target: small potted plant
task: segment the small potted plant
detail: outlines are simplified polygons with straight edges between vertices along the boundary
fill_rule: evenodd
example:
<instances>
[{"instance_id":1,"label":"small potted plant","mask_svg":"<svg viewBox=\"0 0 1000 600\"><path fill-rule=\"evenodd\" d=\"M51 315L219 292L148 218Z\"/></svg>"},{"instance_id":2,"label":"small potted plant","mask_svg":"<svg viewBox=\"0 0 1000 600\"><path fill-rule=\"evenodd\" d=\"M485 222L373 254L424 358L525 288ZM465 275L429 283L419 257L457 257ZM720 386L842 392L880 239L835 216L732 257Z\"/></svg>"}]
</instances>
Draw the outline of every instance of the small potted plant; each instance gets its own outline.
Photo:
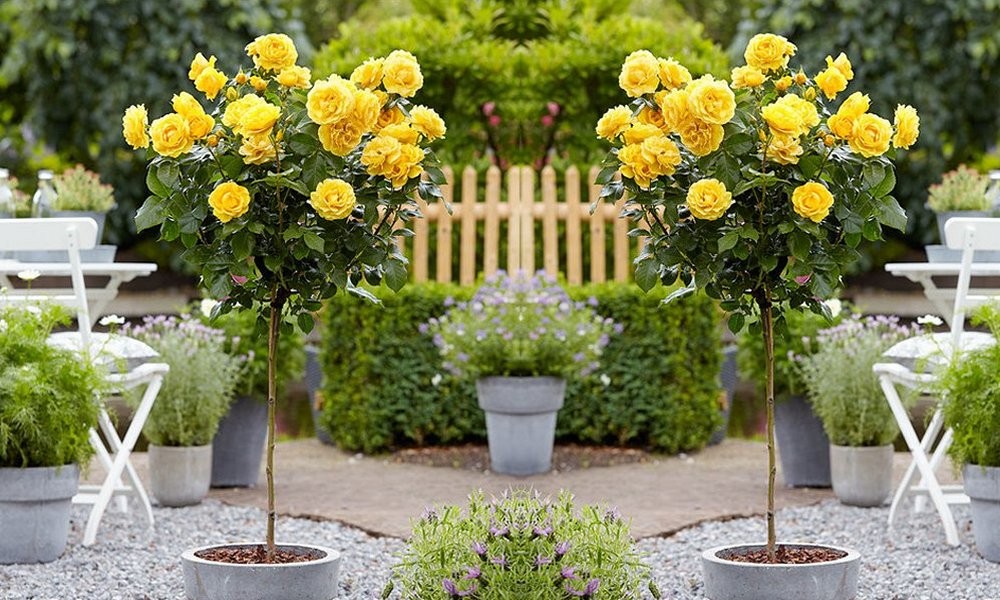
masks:
<instances>
[{"instance_id":1,"label":"small potted plant","mask_svg":"<svg viewBox=\"0 0 1000 600\"><path fill-rule=\"evenodd\" d=\"M817 350L812 354L796 357L812 408L819 417L830 440L830 462L834 494L845 504L865 507L880 506L891 492L892 482L893 441L898 434L898 427L872 368L895 343L918 333L917 327L901 325L897 316L852 316L837 326L820 331L816 340Z\"/></svg>"},{"instance_id":2,"label":"small potted plant","mask_svg":"<svg viewBox=\"0 0 1000 600\"><path fill-rule=\"evenodd\" d=\"M965 490L971 501L972 523L976 547L982 556L991 562L1000 562L1000 370L1000 344L967 352L949 363L941 374L940 385L943 393L945 422L953 431L954 436L950 452L955 462L961 465ZM1000 336L1000 304L994 302L978 308L973 318L973 324L988 326L994 337Z\"/></svg>"},{"instance_id":3,"label":"small potted plant","mask_svg":"<svg viewBox=\"0 0 1000 600\"><path fill-rule=\"evenodd\" d=\"M253 310L233 312L211 318L211 312L217 302L208 298L199 303L194 312L204 324L221 330L225 336L225 348L230 355L244 362L236 392L236 397L220 422L212 442L211 487L246 487L256 485L259 479L267 428L267 339L257 334L258 312ZM282 357L277 370L277 388L280 396L287 384L300 376L305 362L304 337L300 331L294 329L279 339L277 351Z\"/></svg>"},{"instance_id":4,"label":"small potted plant","mask_svg":"<svg viewBox=\"0 0 1000 600\"><path fill-rule=\"evenodd\" d=\"M107 213L115 206L114 192L112 186L102 183L98 174L92 172L77 164L74 168L68 169L54 178L53 182L57 197L54 206L53 217L88 217L94 219L98 226L97 238L99 243L102 238Z\"/></svg>"},{"instance_id":5,"label":"small potted plant","mask_svg":"<svg viewBox=\"0 0 1000 600\"><path fill-rule=\"evenodd\" d=\"M144 433L149 442L149 458L152 495L164 506L175 507L197 504L207 495L211 480L212 458L212 441L222 417L226 414L240 380L244 359L230 354L226 351L226 336L222 331L207 327L191 316L146 316L141 324L125 326L124 333L147 344L159 353L159 360L170 365L170 371L166 376L144 428Z\"/></svg>"},{"instance_id":6,"label":"small potted plant","mask_svg":"<svg viewBox=\"0 0 1000 600\"><path fill-rule=\"evenodd\" d=\"M458 598L588 598L594 600L639 600L648 591L657 599L660 594L629 533L629 523L615 509L591 505L575 508L572 495L565 492L553 501L527 489L508 490L500 497L487 501L481 491L470 494L468 507L446 506L427 510L414 524L412 533L382 597L386 598L396 589L403 600L452 600Z\"/></svg>"},{"instance_id":7,"label":"small potted plant","mask_svg":"<svg viewBox=\"0 0 1000 600\"><path fill-rule=\"evenodd\" d=\"M70 524L71 500L78 490L80 465L87 465L93 452L88 431L97 424L99 396L105 388L105 373L78 353L48 345L47 339L53 328L71 325L72 315L60 305L44 304L0 307L0 533L0 564L51 562L61 555L66 546Z\"/></svg>"},{"instance_id":8,"label":"small potted plant","mask_svg":"<svg viewBox=\"0 0 1000 600\"><path fill-rule=\"evenodd\" d=\"M608 344L612 321L599 316L585 303L572 301L555 280L542 274L510 276L502 272L487 280L470 301L457 304L440 318L431 319L426 329L441 352L444 368L454 375L475 378L479 404L486 414L487 434L492 471L523 476L550 470L557 414L563 404L566 378L589 373L596 369L601 351Z\"/></svg>"},{"instance_id":9,"label":"small potted plant","mask_svg":"<svg viewBox=\"0 0 1000 600\"><path fill-rule=\"evenodd\" d=\"M941 182L930 186L927 205L936 215L939 234L942 244L945 238L944 229L946 221L954 217L989 217L992 209L991 203L987 196L987 191L990 181L988 176L962 164L956 169L944 174ZM960 257L959 251L949 249L942 245L933 245L927 247L928 260L932 262L943 261L958 261Z\"/></svg>"}]
</instances>

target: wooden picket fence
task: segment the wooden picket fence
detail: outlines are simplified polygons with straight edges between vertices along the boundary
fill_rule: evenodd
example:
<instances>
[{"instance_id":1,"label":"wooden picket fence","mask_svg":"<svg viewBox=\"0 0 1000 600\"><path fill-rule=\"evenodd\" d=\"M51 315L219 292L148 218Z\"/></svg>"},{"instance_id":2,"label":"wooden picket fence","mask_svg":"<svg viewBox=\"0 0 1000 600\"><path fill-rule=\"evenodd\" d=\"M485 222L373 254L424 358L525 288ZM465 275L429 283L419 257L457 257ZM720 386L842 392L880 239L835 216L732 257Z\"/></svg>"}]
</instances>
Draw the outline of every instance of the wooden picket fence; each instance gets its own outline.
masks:
<instances>
[{"instance_id":1,"label":"wooden picket fence","mask_svg":"<svg viewBox=\"0 0 1000 600\"><path fill-rule=\"evenodd\" d=\"M593 215L589 208L598 198L601 186L593 184L598 171L597 167L590 168L586 181L582 181L580 170L574 166L568 167L559 183L556 171L550 166L541 171L539 187L535 170L529 167L511 167L504 176L497 167L490 167L485 174L485 186L474 168L468 166L463 169L457 194L452 168L444 168L448 183L442 186L443 197L453 207L450 215L442 203L427 204L419 199L420 208L425 217L411 223L414 236L408 240L399 237L401 247L410 260L413 279L417 282L435 281L444 283L456 281L453 263L456 241L459 259L457 282L463 285L473 284L479 272L490 275L503 268L510 272L522 271L532 273L540 268L552 275L564 274L568 283L605 282L609 279L608 264L610 258L613 280L622 282L630 280L633 259L641 242L627 236L631 223L619 217L623 200L615 205L601 202ZM501 266L501 235L506 235L506 263ZM589 273L584 273L585 245L589 241ZM542 252L536 252L539 238Z\"/></svg>"}]
</instances>

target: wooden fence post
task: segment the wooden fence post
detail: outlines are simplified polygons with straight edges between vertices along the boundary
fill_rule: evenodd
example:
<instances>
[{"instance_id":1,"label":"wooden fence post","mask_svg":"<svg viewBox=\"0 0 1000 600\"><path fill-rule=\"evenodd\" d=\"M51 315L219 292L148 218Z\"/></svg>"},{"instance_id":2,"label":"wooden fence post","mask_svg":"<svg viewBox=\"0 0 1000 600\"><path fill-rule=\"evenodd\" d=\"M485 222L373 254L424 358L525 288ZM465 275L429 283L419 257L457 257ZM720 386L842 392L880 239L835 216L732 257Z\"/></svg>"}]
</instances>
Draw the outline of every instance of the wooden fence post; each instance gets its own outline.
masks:
<instances>
[{"instance_id":1,"label":"wooden fence post","mask_svg":"<svg viewBox=\"0 0 1000 600\"><path fill-rule=\"evenodd\" d=\"M466 166L462 173L461 207L460 258L460 284L464 286L473 284L476 278L477 222L475 212L478 193L477 171L471 166Z\"/></svg>"},{"instance_id":2,"label":"wooden fence post","mask_svg":"<svg viewBox=\"0 0 1000 600\"><path fill-rule=\"evenodd\" d=\"M541 180L543 215L542 221L543 253L543 267L547 275L555 277L559 272L559 251L557 222L558 218L556 172L550 164L543 169Z\"/></svg>"},{"instance_id":3,"label":"wooden fence post","mask_svg":"<svg viewBox=\"0 0 1000 600\"><path fill-rule=\"evenodd\" d=\"M575 166L570 166L565 172L566 206L567 210L566 217L566 248L567 280L570 285L580 285L583 281L583 272L582 263L583 249L581 227L581 193L580 170Z\"/></svg>"},{"instance_id":4,"label":"wooden fence post","mask_svg":"<svg viewBox=\"0 0 1000 600\"><path fill-rule=\"evenodd\" d=\"M499 207L501 188L501 173L499 167L492 166L487 170L485 195L484 240L484 264L483 271L487 277L494 275L498 271L499 265Z\"/></svg>"}]
</instances>

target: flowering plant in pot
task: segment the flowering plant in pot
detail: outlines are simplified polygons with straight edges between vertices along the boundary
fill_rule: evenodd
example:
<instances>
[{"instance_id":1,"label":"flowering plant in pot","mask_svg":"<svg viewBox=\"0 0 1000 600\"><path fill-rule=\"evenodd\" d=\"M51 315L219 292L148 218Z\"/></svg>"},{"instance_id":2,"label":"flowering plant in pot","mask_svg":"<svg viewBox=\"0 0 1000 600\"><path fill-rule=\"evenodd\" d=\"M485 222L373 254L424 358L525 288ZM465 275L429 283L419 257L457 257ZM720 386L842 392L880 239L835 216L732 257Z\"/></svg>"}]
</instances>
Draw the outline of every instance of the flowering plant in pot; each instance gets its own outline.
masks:
<instances>
[{"instance_id":1,"label":"flowering plant in pot","mask_svg":"<svg viewBox=\"0 0 1000 600\"><path fill-rule=\"evenodd\" d=\"M101 182L99 175L86 169L81 165L77 165L57 175L53 180L56 197L53 217L92 217L98 225L98 241L101 241L107 213L115 207L114 191L112 186Z\"/></svg>"},{"instance_id":2,"label":"flowering plant in pot","mask_svg":"<svg viewBox=\"0 0 1000 600\"><path fill-rule=\"evenodd\" d=\"M600 354L608 342L613 323L610 319L601 318L588 303L572 301L555 279L540 273L530 277L522 274L511 276L503 272L487 279L469 302L458 303L441 317L432 319L420 329L431 335L442 356L442 366L454 375L475 378L479 403L486 413L487 434L492 468L495 472L522 475L544 472L550 468L557 413L563 404L566 378L586 374L597 368Z\"/></svg>"},{"instance_id":3,"label":"flowering plant in pot","mask_svg":"<svg viewBox=\"0 0 1000 600\"><path fill-rule=\"evenodd\" d=\"M375 299L358 285L362 279L399 289L407 279L406 262L393 241L400 222L419 216L414 199L416 192L429 201L439 197L444 176L427 144L445 135L445 125L434 111L410 102L424 81L416 58L403 50L366 61L347 79L335 75L313 82L309 70L296 64L298 53L291 39L282 33L258 36L245 48L253 63L225 73L199 52L190 65L189 77L204 101L184 91L172 97L173 111L149 123L144 105L129 106L123 118L124 138L137 150L153 146L146 180L151 194L135 216L138 230L158 226L161 238L184 246L183 258L198 269L206 294L221 301L213 311L220 315L242 307L258 307L268 345L268 430L265 468L268 500L266 543L193 551L184 555L186 592L194 599L215 595L330 599L335 593L339 554L330 548L275 545L274 432L279 338L287 317L307 332L323 299L342 290Z\"/></svg>"},{"instance_id":4,"label":"flowering plant in pot","mask_svg":"<svg viewBox=\"0 0 1000 600\"><path fill-rule=\"evenodd\" d=\"M635 265L635 279L642 288L682 281L673 298L701 288L730 312L729 327L736 332L748 325L763 337L768 465L766 544L709 551L703 555L707 595L714 600L746 596L746 588L758 586L767 598L850 598L854 593L851 585L824 587L819 571L857 582L857 554L803 545L778 547L774 513L775 455L774 430L774 336L786 332L784 313L798 310L826 311L820 300L831 297L841 284L842 271L859 256L856 247L864 240L880 240L883 227L905 228L906 214L890 194L896 182L892 160L897 148L907 148L917 141L918 119L913 107L898 106L893 123L869 111L869 97L858 91L842 98L854 73L847 56L827 57L825 69L812 75L788 66L796 45L776 34L758 34L751 38L744 53L747 63L732 70L732 83L707 76L695 79L680 63L639 50L626 58L618 81L633 103L610 109L599 121L596 132L613 146L598 178L604 198L612 202L629 193L623 215L638 222L634 234L650 237ZM809 566L806 576L789 576L789 567L775 565L791 555L830 561ZM737 561L758 560L762 565Z\"/></svg>"},{"instance_id":5,"label":"flowering plant in pot","mask_svg":"<svg viewBox=\"0 0 1000 600\"><path fill-rule=\"evenodd\" d=\"M960 251L949 249L943 245L945 238L944 228L948 220L954 217L989 217L992 211L992 204L987 195L990 180L988 176L964 165L944 174L941 181L930 186L928 190L927 206L935 213L941 244L926 247L929 261L960 262ZM979 251L980 259L986 261L994 260L993 256L985 257L986 251Z\"/></svg>"}]
</instances>

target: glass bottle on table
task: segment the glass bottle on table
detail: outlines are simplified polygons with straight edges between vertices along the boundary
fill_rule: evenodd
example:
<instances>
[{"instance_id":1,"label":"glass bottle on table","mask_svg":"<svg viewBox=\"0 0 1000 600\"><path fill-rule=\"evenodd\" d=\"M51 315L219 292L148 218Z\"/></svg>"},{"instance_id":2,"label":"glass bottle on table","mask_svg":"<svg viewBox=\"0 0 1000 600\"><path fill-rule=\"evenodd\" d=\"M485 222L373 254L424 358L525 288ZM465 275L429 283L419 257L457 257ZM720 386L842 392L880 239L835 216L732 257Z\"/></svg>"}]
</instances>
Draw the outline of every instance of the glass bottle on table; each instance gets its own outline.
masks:
<instances>
[{"instance_id":1,"label":"glass bottle on table","mask_svg":"<svg viewBox=\"0 0 1000 600\"><path fill-rule=\"evenodd\" d=\"M14 218L16 215L16 209L14 201L13 192L10 186L9 175L9 171L4 168L0 168L0 218Z\"/></svg>"},{"instance_id":2,"label":"glass bottle on table","mask_svg":"<svg viewBox=\"0 0 1000 600\"><path fill-rule=\"evenodd\" d=\"M41 218L52 217L55 209L56 193L53 186L53 173L49 170L40 170L38 173L38 185L32 201L32 211L31 216L34 218Z\"/></svg>"}]
</instances>

